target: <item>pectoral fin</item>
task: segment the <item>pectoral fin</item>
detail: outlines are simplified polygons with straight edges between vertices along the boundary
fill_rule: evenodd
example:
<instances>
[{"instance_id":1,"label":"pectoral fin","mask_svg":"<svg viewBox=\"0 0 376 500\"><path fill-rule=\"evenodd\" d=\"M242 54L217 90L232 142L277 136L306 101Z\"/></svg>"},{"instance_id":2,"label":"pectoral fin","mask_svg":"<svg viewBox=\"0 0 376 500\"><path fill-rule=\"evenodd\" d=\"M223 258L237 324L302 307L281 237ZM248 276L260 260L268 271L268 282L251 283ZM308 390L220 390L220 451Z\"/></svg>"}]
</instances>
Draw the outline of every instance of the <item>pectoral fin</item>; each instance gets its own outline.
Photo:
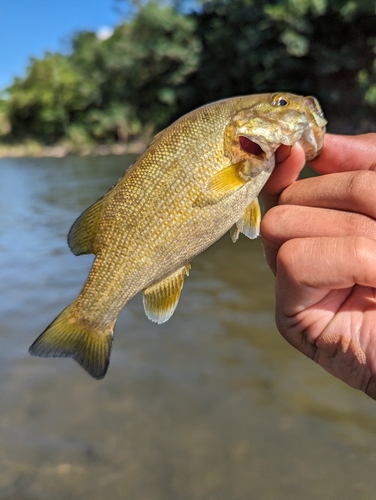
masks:
<instances>
[{"instance_id":1,"label":"pectoral fin","mask_svg":"<svg viewBox=\"0 0 376 500\"><path fill-rule=\"evenodd\" d=\"M179 269L163 280L144 290L143 301L145 312L148 318L152 321L160 324L166 322L171 317L175 310L179 300L184 281L184 277L189 274L190 264L187 265Z\"/></svg>"},{"instance_id":2,"label":"pectoral fin","mask_svg":"<svg viewBox=\"0 0 376 500\"><path fill-rule=\"evenodd\" d=\"M239 162L228 167L220 171L211 179L197 198L194 203L195 206L203 207L215 204L228 197L246 184L249 180L246 179L240 174L244 166L244 162Z\"/></svg>"},{"instance_id":3,"label":"pectoral fin","mask_svg":"<svg viewBox=\"0 0 376 500\"><path fill-rule=\"evenodd\" d=\"M251 239L258 237L260 233L261 211L259 203L257 198L248 206L243 215L230 230L230 234L231 238L234 243L236 242L238 238L240 233L242 233L246 236Z\"/></svg>"}]
</instances>

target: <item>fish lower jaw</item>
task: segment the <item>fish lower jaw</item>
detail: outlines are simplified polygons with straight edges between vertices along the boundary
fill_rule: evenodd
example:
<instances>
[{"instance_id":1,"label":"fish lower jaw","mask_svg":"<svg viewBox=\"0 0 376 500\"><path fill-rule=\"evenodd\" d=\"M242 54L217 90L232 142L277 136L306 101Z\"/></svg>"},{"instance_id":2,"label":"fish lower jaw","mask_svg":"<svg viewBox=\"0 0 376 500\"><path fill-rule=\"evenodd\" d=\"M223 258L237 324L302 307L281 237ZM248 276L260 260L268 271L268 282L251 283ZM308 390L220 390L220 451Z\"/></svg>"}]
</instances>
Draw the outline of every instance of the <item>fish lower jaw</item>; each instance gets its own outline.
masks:
<instances>
[{"instance_id":1,"label":"fish lower jaw","mask_svg":"<svg viewBox=\"0 0 376 500\"><path fill-rule=\"evenodd\" d=\"M264 161L270 161L278 148L282 144L278 142L273 142L257 141L257 139L253 141L258 144L261 149L262 149L263 153L259 155L255 159L255 160L259 160L262 165L266 162Z\"/></svg>"},{"instance_id":2,"label":"fish lower jaw","mask_svg":"<svg viewBox=\"0 0 376 500\"><path fill-rule=\"evenodd\" d=\"M275 165L275 158L274 153L271 152L269 158L266 153L256 158L252 158L251 163L251 167L249 171L247 181L258 176L264 172L272 172Z\"/></svg>"},{"instance_id":3,"label":"fish lower jaw","mask_svg":"<svg viewBox=\"0 0 376 500\"><path fill-rule=\"evenodd\" d=\"M247 154L248 157L252 157L256 161L258 160L262 162L266 160L270 160L273 155L280 145L282 144L283 134L282 135L279 130L275 134L266 133L266 131L262 131L258 134L249 135L245 135L239 136L239 141L242 151Z\"/></svg>"}]
</instances>

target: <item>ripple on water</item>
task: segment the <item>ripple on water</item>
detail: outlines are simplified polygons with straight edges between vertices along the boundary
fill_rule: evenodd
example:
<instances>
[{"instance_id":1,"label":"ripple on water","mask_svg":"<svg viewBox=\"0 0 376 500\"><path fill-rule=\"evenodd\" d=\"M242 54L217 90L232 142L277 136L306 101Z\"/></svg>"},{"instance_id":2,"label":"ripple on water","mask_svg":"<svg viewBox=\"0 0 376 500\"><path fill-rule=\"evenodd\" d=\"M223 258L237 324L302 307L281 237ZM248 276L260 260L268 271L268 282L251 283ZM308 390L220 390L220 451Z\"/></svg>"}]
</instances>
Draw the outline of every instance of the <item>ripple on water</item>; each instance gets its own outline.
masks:
<instances>
[{"instance_id":1,"label":"ripple on water","mask_svg":"<svg viewBox=\"0 0 376 500\"><path fill-rule=\"evenodd\" d=\"M91 263L91 257L73 257L66 244L66 234L75 218L110 187L123 172L130 158L71 158L0 160L0 209L2 224L0 239L1 344L0 357L0 498L16 500L74 499L191 500L268 500L368 499L374 498L376 455L376 408L373 402L335 380L284 342L274 328L273 278L264 261L260 240L251 242L242 237L234 246L227 235L195 260L176 313L168 323L160 326L150 323L143 314L141 298L136 296L126 307L118 321L111 365L107 377L101 382L90 379L73 360L48 360L32 358L26 353L31 342L80 290Z\"/></svg>"}]
</instances>

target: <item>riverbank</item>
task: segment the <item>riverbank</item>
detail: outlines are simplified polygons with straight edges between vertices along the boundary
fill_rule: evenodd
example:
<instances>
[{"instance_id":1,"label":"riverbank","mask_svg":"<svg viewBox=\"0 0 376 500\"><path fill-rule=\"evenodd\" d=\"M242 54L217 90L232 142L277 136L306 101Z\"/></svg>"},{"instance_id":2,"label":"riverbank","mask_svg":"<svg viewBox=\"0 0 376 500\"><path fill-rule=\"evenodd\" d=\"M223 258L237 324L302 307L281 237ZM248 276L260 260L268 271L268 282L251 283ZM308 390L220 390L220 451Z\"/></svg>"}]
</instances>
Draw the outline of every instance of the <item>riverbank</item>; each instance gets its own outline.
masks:
<instances>
[{"instance_id":1,"label":"riverbank","mask_svg":"<svg viewBox=\"0 0 376 500\"><path fill-rule=\"evenodd\" d=\"M111 145L96 145L79 147L67 144L62 144L51 146L46 146L33 142L22 144L18 144L10 145L0 144L0 158L35 157L46 157L57 158L64 157L68 155L89 156L123 155L126 154L140 154L148 144L140 140L129 143L119 143Z\"/></svg>"},{"instance_id":2,"label":"riverbank","mask_svg":"<svg viewBox=\"0 0 376 500\"><path fill-rule=\"evenodd\" d=\"M58 158L70 155L81 156L99 156L116 155L133 154L140 155L145 149L150 141L139 139L128 143L118 143L110 145L90 145L80 146L68 143L58 144L51 146L46 146L34 141L30 141L14 145L0 143L0 158L35 157L45 157ZM364 119L354 123L350 120L342 120L331 119L328 131L332 133L352 135L370 132L376 132L376 125L371 119Z\"/></svg>"}]
</instances>

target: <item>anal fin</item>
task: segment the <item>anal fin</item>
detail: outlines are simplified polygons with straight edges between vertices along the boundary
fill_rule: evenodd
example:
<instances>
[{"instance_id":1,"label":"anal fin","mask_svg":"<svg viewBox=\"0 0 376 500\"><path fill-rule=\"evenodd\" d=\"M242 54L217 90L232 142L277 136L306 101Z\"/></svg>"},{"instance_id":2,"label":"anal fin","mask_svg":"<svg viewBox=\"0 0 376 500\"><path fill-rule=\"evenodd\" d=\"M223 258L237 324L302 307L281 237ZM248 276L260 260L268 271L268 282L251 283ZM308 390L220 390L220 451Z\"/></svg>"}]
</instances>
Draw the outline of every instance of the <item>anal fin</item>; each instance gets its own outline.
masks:
<instances>
[{"instance_id":1,"label":"anal fin","mask_svg":"<svg viewBox=\"0 0 376 500\"><path fill-rule=\"evenodd\" d=\"M150 320L160 324L166 322L173 314L177 306L184 281L184 277L189 274L190 264L187 264L163 280L144 290L143 301L145 313Z\"/></svg>"},{"instance_id":2,"label":"anal fin","mask_svg":"<svg viewBox=\"0 0 376 500\"><path fill-rule=\"evenodd\" d=\"M257 238L260 233L261 211L259 203L257 198L248 206L243 215L234 225L230 231L231 240L235 243L238 238L240 233L242 233L246 236L251 239Z\"/></svg>"}]
</instances>

